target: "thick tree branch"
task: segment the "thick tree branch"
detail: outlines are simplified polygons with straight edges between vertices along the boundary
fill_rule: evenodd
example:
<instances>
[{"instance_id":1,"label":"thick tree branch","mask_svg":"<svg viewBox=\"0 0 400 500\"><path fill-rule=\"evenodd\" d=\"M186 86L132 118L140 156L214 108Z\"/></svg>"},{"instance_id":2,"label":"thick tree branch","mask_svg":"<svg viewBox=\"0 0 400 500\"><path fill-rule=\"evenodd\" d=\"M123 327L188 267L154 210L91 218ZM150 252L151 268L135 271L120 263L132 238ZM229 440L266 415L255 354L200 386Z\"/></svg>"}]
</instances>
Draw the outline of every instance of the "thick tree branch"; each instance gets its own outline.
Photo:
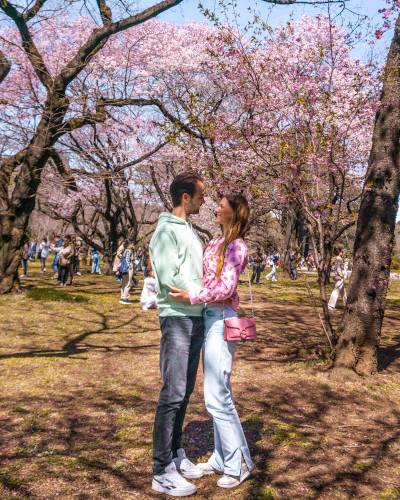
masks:
<instances>
[{"instance_id":1,"label":"thick tree branch","mask_svg":"<svg viewBox=\"0 0 400 500\"><path fill-rule=\"evenodd\" d=\"M47 1L45 0L37 0L33 6L24 14L23 15L23 19L27 22L35 16L44 4Z\"/></svg>"},{"instance_id":2,"label":"thick tree branch","mask_svg":"<svg viewBox=\"0 0 400 500\"><path fill-rule=\"evenodd\" d=\"M0 85L2 82L6 77L11 69L11 65L4 55L2 51L0 49ZM6 104L6 102L2 102L2 100L0 100L0 104Z\"/></svg>"},{"instance_id":3,"label":"thick tree branch","mask_svg":"<svg viewBox=\"0 0 400 500\"><path fill-rule=\"evenodd\" d=\"M0 7L8 17L12 19L18 28L22 41L23 48L29 59L38 77L45 87L50 90L53 80L46 66L33 41L23 14L19 13L15 7L6 0L0 0Z\"/></svg>"},{"instance_id":4,"label":"thick tree branch","mask_svg":"<svg viewBox=\"0 0 400 500\"><path fill-rule=\"evenodd\" d=\"M181 3L184 0L165 0L137 14L120 21L112 23L108 23L101 28L94 29L89 38L70 62L65 66L56 79L56 87L61 90L65 89L68 85L87 65L94 56L105 44L111 35L124 31L131 27L141 24L148 20L157 16L163 12ZM6 0L0 0L1 3ZM106 17L106 12L103 13Z\"/></svg>"},{"instance_id":5,"label":"thick tree branch","mask_svg":"<svg viewBox=\"0 0 400 500\"><path fill-rule=\"evenodd\" d=\"M50 157L53 161L63 181L65 186L69 189L76 192L78 191L75 179L71 174L65 167L64 163L58 152L55 148L51 148L50 153Z\"/></svg>"}]
</instances>

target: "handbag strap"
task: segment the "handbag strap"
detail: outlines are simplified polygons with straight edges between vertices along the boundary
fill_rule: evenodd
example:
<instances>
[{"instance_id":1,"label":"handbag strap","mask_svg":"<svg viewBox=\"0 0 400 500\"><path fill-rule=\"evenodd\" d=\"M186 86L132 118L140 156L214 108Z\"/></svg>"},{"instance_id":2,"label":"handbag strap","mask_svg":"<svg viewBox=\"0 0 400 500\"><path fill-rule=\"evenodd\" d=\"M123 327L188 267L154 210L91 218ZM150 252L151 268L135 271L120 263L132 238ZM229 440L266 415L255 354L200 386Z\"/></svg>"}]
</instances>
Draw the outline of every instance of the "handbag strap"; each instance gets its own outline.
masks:
<instances>
[{"instance_id":1,"label":"handbag strap","mask_svg":"<svg viewBox=\"0 0 400 500\"><path fill-rule=\"evenodd\" d=\"M252 293L251 281L250 278L249 269L247 268L249 284L250 294L251 299L252 313L253 319L255 319L254 312L253 302ZM225 305L223 300L223 322L225 322Z\"/></svg>"}]
</instances>

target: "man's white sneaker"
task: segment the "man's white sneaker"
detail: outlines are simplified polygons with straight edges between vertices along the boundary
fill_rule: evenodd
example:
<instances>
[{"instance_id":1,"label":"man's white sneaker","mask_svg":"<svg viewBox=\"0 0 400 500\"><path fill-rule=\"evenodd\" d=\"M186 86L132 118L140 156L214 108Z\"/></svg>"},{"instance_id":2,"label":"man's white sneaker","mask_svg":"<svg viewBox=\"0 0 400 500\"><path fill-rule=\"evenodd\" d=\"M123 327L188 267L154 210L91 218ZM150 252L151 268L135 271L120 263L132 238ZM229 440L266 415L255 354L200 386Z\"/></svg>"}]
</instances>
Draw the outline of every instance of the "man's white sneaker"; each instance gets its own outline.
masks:
<instances>
[{"instance_id":1,"label":"man's white sneaker","mask_svg":"<svg viewBox=\"0 0 400 500\"><path fill-rule=\"evenodd\" d=\"M21 277L19 278L26 277L26 276L27 275L23 274L19 276Z\"/></svg>"},{"instance_id":2,"label":"man's white sneaker","mask_svg":"<svg viewBox=\"0 0 400 500\"><path fill-rule=\"evenodd\" d=\"M333 308L328 306L328 309L331 311L335 311L336 309L337 308Z\"/></svg>"},{"instance_id":3,"label":"man's white sneaker","mask_svg":"<svg viewBox=\"0 0 400 500\"><path fill-rule=\"evenodd\" d=\"M149 310L148 309L146 306L142 306L142 310L145 311Z\"/></svg>"},{"instance_id":4,"label":"man's white sneaker","mask_svg":"<svg viewBox=\"0 0 400 500\"><path fill-rule=\"evenodd\" d=\"M173 462L165 468L165 473L160 475L153 476L152 485L153 490L161 493L165 493L168 495L176 497L184 496L188 496L193 494L197 492L197 487L187 481L178 473L174 462Z\"/></svg>"},{"instance_id":5,"label":"man's white sneaker","mask_svg":"<svg viewBox=\"0 0 400 500\"><path fill-rule=\"evenodd\" d=\"M223 472L218 471L218 470L213 468L208 462L205 463L200 463L196 465L199 468L203 471L204 475L208 475L215 474L223 475Z\"/></svg>"},{"instance_id":6,"label":"man's white sneaker","mask_svg":"<svg viewBox=\"0 0 400 500\"><path fill-rule=\"evenodd\" d=\"M198 467L194 464L187 458L184 450L181 448L177 450L178 456L177 458L173 458L173 462L174 462L178 471L186 478L191 479L195 479L203 477L204 473L202 469Z\"/></svg>"},{"instance_id":7,"label":"man's white sneaker","mask_svg":"<svg viewBox=\"0 0 400 500\"><path fill-rule=\"evenodd\" d=\"M218 480L217 484L219 487L228 489L229 488L233 488L238 486L250 476L250 472L246 464L242 462L240 477L236 476L225 475L221 478Z\"/></svg>"}]
</instances>

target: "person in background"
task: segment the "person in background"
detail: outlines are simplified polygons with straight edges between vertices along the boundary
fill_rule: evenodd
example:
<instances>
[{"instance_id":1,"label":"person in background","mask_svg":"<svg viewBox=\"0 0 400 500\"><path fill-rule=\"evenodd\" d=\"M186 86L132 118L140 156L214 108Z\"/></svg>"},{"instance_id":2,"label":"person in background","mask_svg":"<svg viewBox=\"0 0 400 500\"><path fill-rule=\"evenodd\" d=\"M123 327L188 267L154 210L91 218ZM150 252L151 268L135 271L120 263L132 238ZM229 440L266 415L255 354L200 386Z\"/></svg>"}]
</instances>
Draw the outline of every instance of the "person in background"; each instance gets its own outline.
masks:
<instances>
[{"instance_id":1,"label":"person in background","mask_svg":"<svg viewBox=\"0 0 400 500\"><path fill-rule=\"evenodd\" d=\"M122 242L118 248L114 259L113 266L113 273L117 273L121 264L122 257L124 252L126 248L126 245L128 240L127 239L122 241ZM123 278L121 274L119 273L120 274L116 274L115 281L122 281Z\"/></svg>"},{"instance_id":2,"label":"person in background","mask_svg":"<svg viewBox=\"0 0 400 500\"><path fill-rule=\"evenodd\" d=\"M76 251L75 252L74 267L74 271L76 275L81 276L80 269L80 251L82 244L83 243L79 240L76 240L75 238L75 247Z\"/></svg>"},{"instance_id":3,"label":"person in background","mask_svg":"<svg viewBox=\"0 0 400 500\"><path fill-rule=\"evenodd\" d=\"M59 254L59 286L66 286L66 282L68 277L68 269L70 264L71 248L71 237L67 234L64 239L61 247L52 246L51 249Z\"/></svg>"},{"instance_id":4,"label":"person in background","mask_svg":"<svg viewBox=\"0 0 400 500\"><path fill-rule=\"evenodd\" d=\"M263 255L262 255L260 247L257 247L256 252L252 254L252 255L251 259L254 264L253 265L253 272L251 280L252 285L254 281L255 278L256 280L256 284L260 284L259 282L260 278L262 261L263 261Z\"/></svg>"},{"instance_id":5,"label":"person in background","mask_svg":"<svg viewBox=\"0 0 400 500\"><path fill-rule=\"evenodd\" d=\"M146 276L140 299L142 306L142 308L145 312L149 309L158 309L156 303L157 287L155 278L152 269L148 268L146 272Z\"/></svg>"},{"instance_id":6,"label":"person in background","mask_svg":"<svg viewBox=\"0 0 400 500\"><path fill-rule=\"evenodd\" d=\"M269 280L269 278L272 278L272 281L277 281L277 280L275 276L276 272L276 268L279 257L279 255L275 249L270 256L270 261L271 259L272 265L271 271L266 277L266 279Z\"/></svg>"},{"instance_id":7,"label":"person in background","mask_svg":"<svg viewBox=\"0 0 400 500\"><path fill-rule=\"evenodd\" d=\"M68 274L70 278L70 284L68 285L72 286L74 283L74 274L75 260L77 256L76 239L77 238L73 237L71 243L71 252L69 260L70 261L68 265Z\"/></svg>"},{"instance_id":8,"label":"person in background","mask_svg":"<svg viewBox=\"0 0 400 500\"><path fill-rule=\"evenodd\" d=\"M147 242L143 250L143 260L142 258L143 264L143 272L145 276L146 274L147 268L149 265L149 246Z\"/></svg>"},{"instance_id":9,"label":"person in background","mask_svg":"<svg viewBox=\"0 0 400 500\"><path fill-rule=\"evenodd\" d=\"M101 274L100 265L100 257L98 251L93 247L91 248L92 258L92 274Z\"/></svg>"},{"instance_id":10,"label":"person in background","mask_svg":"<svg viewBox=\"0 0 400 500\"><path fill-rule=\"evenodd\" d=\"M27 268L29 256L30 248L29 244L29 240L27 237L23 245L23 274L19 276L22 277L26 277L27 275Z\"/></svg>"},{"instance_id":11,"label":"person in background","mask_svg":"<svg viewBox=\"0 0 400 500\"><path fill-rule=\"evenodd\" d=\"M137 255L137 269L138 271L142 271L142 264L143 252L143 248L139 248Z\"/></svg>"},{"instance_id":12,"label":"person in background","mask_svg":"<svg viewBox=\"0 0 400 500\"><path fill-rule=\"evenodd\" d=\"M52 249L55 248L59 248L61 247L63 243L63 239L59 238L61 237L57 235L55 236L54 237L55 245L51 246L51 250L55 251L55 256L52 263L52 267L53 269L54 275L51 279L58 279L59 277L58 267L59 259L59 252Z\"/></svg>"},{"instance_id":13,"label":"person in background","mask_svg":"<svg viewBox=\"0 0 400 500\"><path fill-rule=\"evenodd\" d=\"M125 242L125 249L122 257L125 261L128 267L128 273L122 275L121 295L120 304L132 304L132 301L127 300L130 298L129 291L131 287L131 284L135 266L134 255L134 242L128 239Z\"/></svg>"},{"instance_id":14,"label":"person in background","mask_svg":"<svg viewBox=\"0 0 400 500\"><path fill-rule=\"evenodd\" d=\"M289 256L290 265L291 275L291 280L297 280L297 275L295 259L296 255L296 252L292 252Z\"/></svg>"},{"instance_id":15,"label":"person in background","mask_svg":"<svg viewBox=\"0 0 400 500\"><path fill-rule=\"evenodd\" d=\"M45 262L50 250L50 249L47 243L47 238L43 238L42 241L39 246L38 255L40 254L40 259L41 269L40 273L42 273L46 272L46 266Z\"/></svg>"},{"instance_id":16,"label":"person in background","mask_svg":"<svg viewBox=\"0 0 400 500\"><path fill-rule=\"evenodd\" d=\"M335 286L328 303L328 308L332 311L336 310L336 306L337 300L340 294L345 305L347 301L347 296L344 284L344 268L343 261L344 253L341 247L335 247L334 250L335 257L334 258L334 276Z\"/></svg>"},{"instance_id":17,"label":"person in background","mask_svg":"<svg viewBox=\"0 0 400 500\"><path fill-rule=\"evenodd\" d=\"M34 240L31 245L30 248L30 254L29 259L31 262L35 262L36 253L37 247L37 240Z\"/></svg>"}]
</instances>

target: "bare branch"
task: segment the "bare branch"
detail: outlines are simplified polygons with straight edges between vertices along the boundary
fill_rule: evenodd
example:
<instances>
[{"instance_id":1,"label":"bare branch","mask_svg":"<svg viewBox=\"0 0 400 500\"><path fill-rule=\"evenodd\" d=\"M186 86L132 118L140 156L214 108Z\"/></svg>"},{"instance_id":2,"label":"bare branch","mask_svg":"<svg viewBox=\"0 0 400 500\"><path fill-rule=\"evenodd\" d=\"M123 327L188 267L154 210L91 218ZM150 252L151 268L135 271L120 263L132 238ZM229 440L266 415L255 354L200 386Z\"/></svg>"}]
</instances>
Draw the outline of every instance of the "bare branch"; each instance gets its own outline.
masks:
<instances>
[{"instance_id":1,"label":"bare branch","mask_svg":"<svg viewBox=\"0 0 400 500\"><path fill-rule=\"evenodd\" d=\"M42 6L43 6L46 1L47 0L37 0L35 4L24 14L23 13L23 18L26 22L33 18L38 12Z\"/></svg>"},{"instance_id":2,"label":"bare branch","mask_svg":"<svg viewBox=\"0 0 400 500\"><path fill-rule=\"evenodd\" d=\"M53 161L60 175L65 183L65 186L69 189L76 192L78 191L75 179L71 174L65 167L64 163L58 152L55 148L51 148L50 153L50 157Z\"/></svg>"}]
</instances>

